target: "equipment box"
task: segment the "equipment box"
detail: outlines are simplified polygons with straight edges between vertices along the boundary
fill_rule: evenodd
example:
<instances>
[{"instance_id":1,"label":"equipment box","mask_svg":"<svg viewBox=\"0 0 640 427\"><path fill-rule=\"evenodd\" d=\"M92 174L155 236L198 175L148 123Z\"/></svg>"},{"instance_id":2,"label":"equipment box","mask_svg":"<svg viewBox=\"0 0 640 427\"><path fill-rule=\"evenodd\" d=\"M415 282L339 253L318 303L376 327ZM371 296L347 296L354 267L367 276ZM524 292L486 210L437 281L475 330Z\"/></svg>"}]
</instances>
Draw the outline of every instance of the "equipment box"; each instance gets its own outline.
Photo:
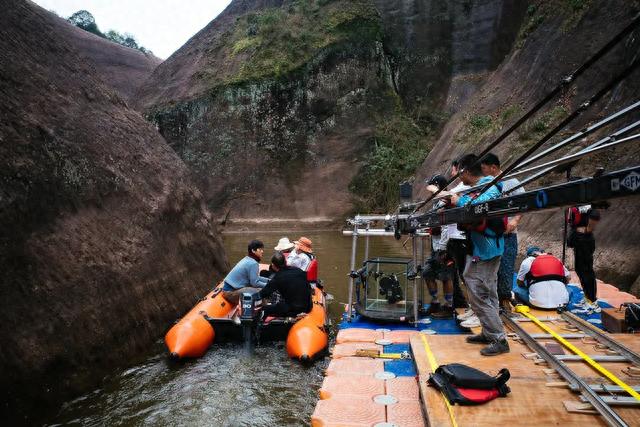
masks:
<instances>
[{"instance_id":1,"label":"equipment box","mask_svg":"<svg viewBox=\"0 0 640 427\"><path fill-rule=\"evenodd\" d=\"M612 333L626 333L627 329L625 319L625 311L623 307L622 311L620 308L606 308L601 310L601 318L604 328L608 331Z\"/></svg>"}]
</instances>

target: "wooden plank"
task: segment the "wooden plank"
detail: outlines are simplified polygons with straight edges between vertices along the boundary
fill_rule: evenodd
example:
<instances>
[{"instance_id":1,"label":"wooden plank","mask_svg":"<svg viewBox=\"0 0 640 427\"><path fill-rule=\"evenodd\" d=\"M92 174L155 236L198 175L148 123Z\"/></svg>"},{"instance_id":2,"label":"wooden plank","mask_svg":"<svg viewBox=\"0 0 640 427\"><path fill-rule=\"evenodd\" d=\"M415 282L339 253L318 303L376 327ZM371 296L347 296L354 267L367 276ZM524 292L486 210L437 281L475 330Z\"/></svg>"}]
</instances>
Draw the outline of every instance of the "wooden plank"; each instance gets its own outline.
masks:
<instances>
[{"instance_id":1,"label":"wooden plank","mask_svg":"<svg viewBox=\"0 0 640 427\"><path fill-rule=\"evenodd\" d=\"M522 354L531 351L523 344L510 340L511 353L491 357L483 357L478 353L482 346L465 343L465 335L444 336L438 334L426 337L439 364L454 363L463 363L491 374L504 367L510 370L512 377L508 383L512 391L508 397L497 399L484 405L468 407L454 406L454 415L459 426L483 426L507 425L530 426L551 425L574 426L598 426L605 425L601 417L597 415L567 412L563 401L578 401L578 395L566 388L548 387L549 377L544 371L545 367L536 365L531 361L522 358ZM423 398L423 407L429 426L450 426L451 422L441 393L425 384L430 370L420 336L411 339L420 381L420 391ZM615 408L630 426L640 426L640 408ZM591 383L597 383L603 379L586 364L572 363L571 367ZM620 375L622 379L632 385L640 385L640 379L634 379L621 373L622 364L618 363L604 363L607 368ZM627 335L614 337L635 350L640 348L640 337ZM593 351L593 346L581 343L576 344L584 351Z\"/></svg>"},{"instance_id":2,"label":"wooden plank","mask_svg":"<svg viewBox=\"0 0 640 427\"><path fill-rule=\"evenodd\" d=\"M432 370L428 360L426 351L421 337L417 335L410 338L410 343L418 374L418 380L423 413L429 426L444 426L448 427L452 426L449 414L446 405L444 396L433 388L429 387L427 381ZM431 346L430 336L425 336Z\"/></svg>"}]
</instances>

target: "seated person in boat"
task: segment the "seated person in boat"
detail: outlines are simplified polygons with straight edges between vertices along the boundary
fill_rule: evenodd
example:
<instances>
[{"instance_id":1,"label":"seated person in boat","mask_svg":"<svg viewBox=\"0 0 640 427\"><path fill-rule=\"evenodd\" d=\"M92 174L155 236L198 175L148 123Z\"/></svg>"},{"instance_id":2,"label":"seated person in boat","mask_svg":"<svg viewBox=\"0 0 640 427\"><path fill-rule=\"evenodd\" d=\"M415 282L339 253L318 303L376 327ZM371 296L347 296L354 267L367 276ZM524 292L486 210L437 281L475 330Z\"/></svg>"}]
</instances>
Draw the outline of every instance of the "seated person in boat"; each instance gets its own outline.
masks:
<instances>
[{"instance_id":1,"label":"seated person in boat","mask_svg":"<svg viewBox=\"0 0 640 427\"><path fill-rule=\"evenodd\" d=\"M308 282L306 273L300 269L296 267L287 266L284 255L280 252L276 252L271 259L271 268L276 272L267 286L260 290L260 297L265 298L271 296L274 292L278 292L281 298L277 303L267 305L263 307L264 317L271 316L282 317L291 316L295 316L300 313L308 313L311 309L311 287Z\"/></svg>"},{"instance_id":2,"label":"seated person in boat","mask_svg":"<svg viewBox=\"0 0 640 427\"><path fill-rule=\"evenodd\" d=\"M569 272L559 259L537 247L529 247L527 250L527 258L524 259L520 267L517 277L517 286L514 290L515 295L524 302L539 308L548 309L554 309L569 302L569 294L567 290L566 285L570 276Z\"/></svg>"},{"instance_id":3,"label":"seated person in boat","mask_svg":"<svg viewBox=\"0 0 640 427\"><path fill-rule=\"evenodd\" d=\"M300 237L300 239L294 242L295 248L290 254L287 259L287 264L292 267L296 267L304 271L307 271L312 261L315 257L313 254L312 241L306 237Z\"/></svg>"},{"instance_id":4,"label":"seated person in boat","mask_svg":"<svg viewBox=\"0 0 640 427\"><path fill-rule=\"evenodd\" d=\"M227 275L224 279L224 284L222 290L224 299L233 304L238 304L242 292L257 292L256 288L262 288L268 284L268 279L259 275L259 263L264 252L264 244L259 240L251 240L248 245L248 255L239 261Z\"/></svg>"},{"instance_id":5,"label":"seated person in boat","mask_svg":"<svg viewBox=\"0 0 640 427\"><path fill-rule=\"evenodd\" d=\"M295 246L294 243L289 240L288 237L282 237L278 242L277 246L274 247L275 250L282 253L284 256L286 260L293 250Z\"/></svg>"}]
</instances>

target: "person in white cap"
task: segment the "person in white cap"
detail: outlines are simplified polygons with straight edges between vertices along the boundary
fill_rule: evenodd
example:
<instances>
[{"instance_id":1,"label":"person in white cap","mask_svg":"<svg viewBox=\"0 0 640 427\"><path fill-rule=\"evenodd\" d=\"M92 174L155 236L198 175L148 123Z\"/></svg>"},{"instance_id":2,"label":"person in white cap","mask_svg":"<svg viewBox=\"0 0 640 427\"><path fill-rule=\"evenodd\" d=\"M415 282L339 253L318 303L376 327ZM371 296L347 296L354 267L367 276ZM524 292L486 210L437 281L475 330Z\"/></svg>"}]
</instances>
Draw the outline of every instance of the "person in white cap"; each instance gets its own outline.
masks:
<instances>
[{"instance_id":1,"label":"person in white cap","mask_svg":"<svg viewBox=\"0 0 640 427\"><path fill-rule=\"evenodd\" d=\"M288 237L283 237L279 239L278 244L273 248L277 251L280 252L284 255L285 259L287 259L294 248L295 247L294 243L289 240Z\"/></svg>"}]
</instances>

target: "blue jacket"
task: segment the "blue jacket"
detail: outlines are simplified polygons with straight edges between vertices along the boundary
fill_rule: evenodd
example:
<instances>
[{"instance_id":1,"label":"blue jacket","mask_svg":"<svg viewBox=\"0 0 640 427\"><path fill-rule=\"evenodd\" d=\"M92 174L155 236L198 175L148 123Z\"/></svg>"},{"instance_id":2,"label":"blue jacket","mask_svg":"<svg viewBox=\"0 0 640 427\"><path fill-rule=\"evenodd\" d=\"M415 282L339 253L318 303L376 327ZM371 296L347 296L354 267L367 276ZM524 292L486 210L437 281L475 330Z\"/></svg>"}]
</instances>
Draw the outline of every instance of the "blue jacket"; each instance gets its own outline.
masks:
<instances>
[{"instance_id":1,"label":"blue jacket","mask_svg":"<svg viewBox=\"0 0 640 427\"><path fill-rule=\"evenodd\" d=\"M492 259L498 256L502 256L504 251L504 238L501 236L496 238L494 233L488 228L484 233L473 231L470 232L470 236L473 246L473 255L484 261ZM490 187L487 191L475 199L472 200L470 193L459 198L457 205L459 207L466 206L471 200L471 204L478 204L493 199L501 197L501 192L495 185ZM487 184L494 179L490 176L485 176L478 181L477 185Z\"/></svg>"},{"instance_id":2,"label":"blue jacket","mask_svg":"<svg viewBox=\"0 0 640 427\"><path fill-rule=\"evenodd\" d=\"M237 263L224 279L223 281L235 289L239 289L245 287L252 287L261 288L265 287L269 279L259 276L259 265L256 260L248 256L246 256Z\"/></svg>"}]
</instances>

